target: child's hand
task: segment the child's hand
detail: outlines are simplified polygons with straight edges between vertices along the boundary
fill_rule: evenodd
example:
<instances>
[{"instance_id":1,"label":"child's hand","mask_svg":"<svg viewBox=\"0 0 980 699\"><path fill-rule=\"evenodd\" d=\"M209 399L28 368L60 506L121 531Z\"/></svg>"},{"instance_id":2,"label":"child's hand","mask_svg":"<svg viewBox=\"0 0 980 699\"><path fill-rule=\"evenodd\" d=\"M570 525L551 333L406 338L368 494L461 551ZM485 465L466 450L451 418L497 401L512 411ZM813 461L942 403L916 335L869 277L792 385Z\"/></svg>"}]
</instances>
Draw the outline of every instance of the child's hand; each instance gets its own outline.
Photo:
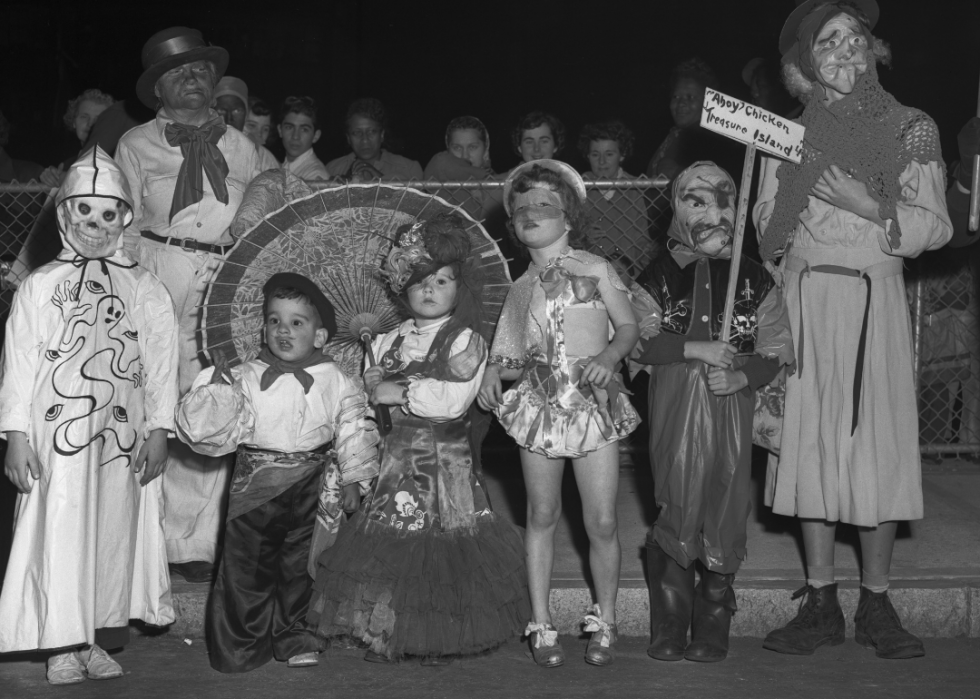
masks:
<instances>
[{"instance_id":1,"label":"child's hand","mask_svg":"<svg viewBox=\"0 0 980 699\"><path fill-rule=\"evenodd\" d=\"M167 431L163 429L156 429L151 431L149 436L140 449L133 467L133 473L142 473L140 480L141 486L145 486L164 472L167 462L168 455L167 440Z\"/></svg>"},{"instance_id":2,"label":"child's hand","mask_svg":"<svg viewBox=\"0 0 980 699\"><path fill-rule=\"evenodd\" d=\"M24 432L14 431L6 432L8 443L4 473L21 493L30 493L34 481L40 479L40 463L34 451L30 445Z\"/></svg>"},{"instance_id":3,"label":"child's hand","mask_svg":"<svg viewBox=\"0 0 980 699\"><path fill-rule=\"evenodd\" d=\"M497 407L502 399L502 385L500 377L498 365L492 365L487 367L477 397L477 404L484 410L491 411Z\"/></svg>"},{"instance_id":4,"label":"child's hand","mask_svg":"<svg viewBox=\"0 0 980 699\"><path fill-rule=\"evenodd\" d=\"M359 508L361 500L360 487L360 483L354 483L343 486L342 490L343 496L343 511L349 514L355 512Z\"/></svg>"},{"instance_id":5,"label":"child's hand","mask_svg":"<svg viewBox=\"0 0 980 699\"><path fill-rule=\"evenodd\" d=\"M383 371L380 367L374 366L364 371L363 376L365 391L368 395L372 394L383 379Z\"/></svg>"},{"instance_id":6,"label":"child's hand","mask_svg":"<svg viewBox=\"0 0 980 699\"><path fill-rule=\"evenodd\" d=\"M586 367L579 382L579 387L584 387L590 383L600 388L605 388L612 378L615 372L615 359L605 350L594 357L592 359Z\"/></svg>"},{"instance_id":7,"label":"child's hand","mask_svg":"<svg viewBox=\"0 0 980 699\"><path fill-rule=\"evenodd\" d=\"M685 343L684 356L688 359L698 359L711 366L723 369L727 369L731 367L737 348L728 343L720 341L689 341Z\"/></svg>"},{"instance_id":8,"label":"child's hand","mask_svg":"<svg viewBox=\"0 0 980 699\"><path fill-rule=\"evenodd\" d=\"M405 388L403 385L390 381L383 381L376 386L372 393L371 400L375 405L404 405L408 401L404 398Z\"/></svg>"},{"instance_id":9,"label":"child's hand","mask_svg":"<svg viewBox=\"0 0 980 699\"><path fill-rule=\"evenodd\" d=\"M744 372L725 369L712 368L708 372L708 386L714 395L719 396L726 396L731 395L739 391L748 386L748 380Z\"/></svg>"}]
</instances>

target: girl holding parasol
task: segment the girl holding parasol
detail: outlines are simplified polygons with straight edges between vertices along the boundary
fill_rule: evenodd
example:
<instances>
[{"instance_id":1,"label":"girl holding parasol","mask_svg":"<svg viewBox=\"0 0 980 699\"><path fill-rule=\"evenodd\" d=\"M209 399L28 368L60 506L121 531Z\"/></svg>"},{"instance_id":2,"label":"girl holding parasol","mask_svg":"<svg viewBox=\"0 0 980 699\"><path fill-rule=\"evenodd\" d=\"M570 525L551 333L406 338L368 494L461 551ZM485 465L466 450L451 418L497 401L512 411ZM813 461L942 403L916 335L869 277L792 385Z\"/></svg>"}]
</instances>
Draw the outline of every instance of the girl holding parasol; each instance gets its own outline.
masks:
<instances>
[{"instance_id":1,"label":"girl holding parasol","mask_svg":"<svg viewBox=\"0 0 980 699\"><path fill-rule=\"evenodd\" d=\"M390 407L392 428L383 441L380 474L370 501L340 531L334 547L319 557L314 598L309 618L322 636L349 635L370 646L365 660L384 663L405 656L420 656L424 665L446 665L455 657L489 650L518 634L528 611L523 544L515 526L493 514L475 464L471 443L470 414L485 368L487 349L483 336L482 283L476 265L478 256L467 233L468 220L456 213L443 213L398 229L398 245L390 251L383 271L393 292L412 317L373 341L372 354L380 360L364 373L365 386L375 405Z\"/></svg>"}]
</instances>

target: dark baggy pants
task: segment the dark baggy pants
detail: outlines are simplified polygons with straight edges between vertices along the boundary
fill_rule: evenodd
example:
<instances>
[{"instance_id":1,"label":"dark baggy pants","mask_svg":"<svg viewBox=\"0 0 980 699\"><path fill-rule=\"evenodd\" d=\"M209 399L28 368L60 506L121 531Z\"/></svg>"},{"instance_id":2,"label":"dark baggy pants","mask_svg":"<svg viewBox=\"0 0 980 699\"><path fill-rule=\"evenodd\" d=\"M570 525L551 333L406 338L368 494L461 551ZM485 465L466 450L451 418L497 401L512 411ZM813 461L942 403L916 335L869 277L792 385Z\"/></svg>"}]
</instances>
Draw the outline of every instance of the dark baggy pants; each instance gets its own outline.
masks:
<instances>
[{"instance_id":1,"label":"dark baggy pants","mask_svg":"<svg viewBox=\"0 0 980 699\"><path fill-rule=\"evenodd\" d=\"M246 672L261 666L273 658L282 661L301 653L323 650L325 644L316 637L306 621L313 583L306 569L316 516L321 474L319 469L271 500L227 522L219 571L208 605L206 637L211 666L218 671L227 673Z\"/></svg>"},{"instance_id":2,"label":"dark baggy pants","mask_svg":"<svg viewBox=\"0 0 980 699\"><path fill-rule=\"evenodd\" d=\"M648 534L648 540L656 543L680 565L686 568L698 559L711 571L725 574L736 573L746 553L746 522L750 510L751 468L751 433L755 396L739 392L731 396L717 397L707 387L708 366L699 361L653 366L649 388L651 461L657 502L661 509L657 520Z\"/></svg>"}]
</instances>

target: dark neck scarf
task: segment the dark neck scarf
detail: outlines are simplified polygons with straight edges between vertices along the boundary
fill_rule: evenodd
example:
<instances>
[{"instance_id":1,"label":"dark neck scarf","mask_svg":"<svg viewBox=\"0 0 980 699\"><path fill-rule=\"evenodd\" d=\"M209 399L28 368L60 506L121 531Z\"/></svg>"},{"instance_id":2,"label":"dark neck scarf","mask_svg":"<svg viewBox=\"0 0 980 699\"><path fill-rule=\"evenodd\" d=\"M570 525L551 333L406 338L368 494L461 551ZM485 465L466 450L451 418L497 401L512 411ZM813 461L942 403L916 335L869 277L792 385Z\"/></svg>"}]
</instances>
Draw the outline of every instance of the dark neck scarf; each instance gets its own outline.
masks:
<instances>
[{"instance_id":1,"label":"dark neck scarf","mask_svg":"<svg viewBox=\"0 0 980 699\"><path fill-rule=\"evenodd\" d=\"M318 349L307 359L295 362L284 361L272 354L268 347L264 345L257 358L269 365L262 375L260 381L260 390L265 392L281 376L285 374L293 374L302 386L305 394L308 394L314 382L313 378L305 369L322 363L333 362L333 357L325 355Z\"/></svg>"},{"instance_id":2,"label":"dark neck scarf","mask_svg":"<svg viewBox=\"0 0 980 699\"><path fill-rule=\"evenodd\" d=\"M883 220L892 219L888 240L893 249L899 247L901 234L895 207L902 197L899 177L912 161L925 165L933 161L943 165L938 129L934 121L921 111L903 106L879 84L874 63L869 63L867 72L859 77L852 93L829 105L823 103L824 89L818 83L800 119L805 128L802 163L782 162L777 172L779 184L773 212L760 247L760 253L764 260L772 260L784 250L800 223L799 214L808 207L810 191L824 172L833 164L867 186L870 196L880 204L879 215Z\"/></svg>"},{"instance_id":3,"label":"dark neck scarf","mask_svg":"<svg viewBox=\"0 0 980 699\"><path fill-rule=\"evenodd\" d=\"M202 200L204 193L202 173L206 175L217 200L226 205L229 200L225 179L229 172L228 166L217 145L227 129L220 116L216 116L201 126L197 127L171 122L166 125L164 135L169 145L173 147L179 146L184 160L179 170L170 213L170 222L178 212Z\"/></svg>"}]
</instances>

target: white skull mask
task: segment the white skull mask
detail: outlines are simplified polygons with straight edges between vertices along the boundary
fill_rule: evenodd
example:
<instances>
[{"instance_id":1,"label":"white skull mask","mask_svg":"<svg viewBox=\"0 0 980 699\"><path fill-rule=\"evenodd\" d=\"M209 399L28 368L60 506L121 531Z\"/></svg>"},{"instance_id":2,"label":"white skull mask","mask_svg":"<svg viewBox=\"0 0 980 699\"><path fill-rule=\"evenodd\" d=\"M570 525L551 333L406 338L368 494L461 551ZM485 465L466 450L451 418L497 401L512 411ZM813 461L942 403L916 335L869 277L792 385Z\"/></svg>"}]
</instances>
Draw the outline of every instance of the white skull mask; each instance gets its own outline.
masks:
<instances>
[{"instance_id":1,"label":"white skull mask","mask_svg":"<svg viewBox=\"0 0 980 699\"><path fill-rule=\"evenodd\" d=\"M62 220L65 240L76 253L86 258L93 259L111 256L120 247L120 239L130 214L129 206L120 199L104 196L80 196L67 199L62 204L63 209Z\"/></svg>"}]
</instances>

